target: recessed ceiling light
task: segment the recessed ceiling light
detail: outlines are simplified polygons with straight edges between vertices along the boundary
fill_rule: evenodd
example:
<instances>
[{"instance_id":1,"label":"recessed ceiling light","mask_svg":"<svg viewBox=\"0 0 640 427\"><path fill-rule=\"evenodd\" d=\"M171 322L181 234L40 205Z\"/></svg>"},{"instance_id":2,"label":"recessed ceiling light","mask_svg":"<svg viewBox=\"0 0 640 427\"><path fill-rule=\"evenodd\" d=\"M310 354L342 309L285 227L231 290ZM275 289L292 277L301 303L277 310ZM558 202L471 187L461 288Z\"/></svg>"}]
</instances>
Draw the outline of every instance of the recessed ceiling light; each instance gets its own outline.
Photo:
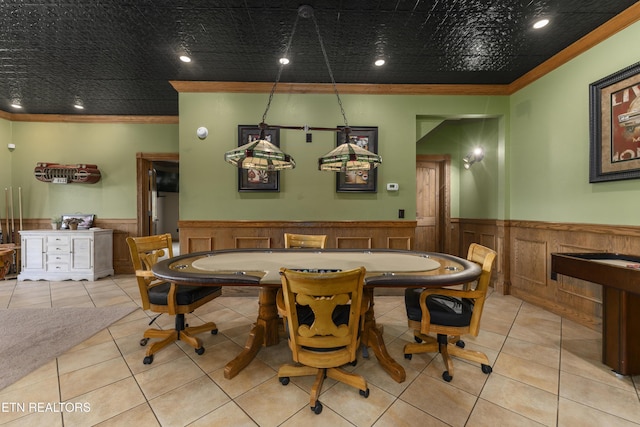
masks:
<instances>
[{"instance_id":1,"label":"recessed ceiling light","mask_svg":"<svg viewBox=\"0 0 640 427\"><path fill-rule=\"evenodd\" d=\"M191 62L191 58L190 57L185 55L182 55L178 58L183 62L187 63Z\"/></svg>"},{"instance_id":2,"label":"recessed ceiling light","mask_svg":"<svg viewBox=\"0 0 640 427\"><path fill-rule=\"evenodd\" d=\"M21 109L22 107L19 103L15 102L11 104L11 107L18 109Z\"/></svg>"},{"instance_id":3,"label":"recessed ceiling light","mask_svg":"<svg viewBox=\"0 0 640 427\"><path fill-rule=\"evenodd\" d=\"M373 63L377 66L381 66L385 64L385 60L383 59L378 59Z\"/></svg>"},{"instance_id":4,"label":"recessed ceiling light","mask_svg":"<svg viewBox=\"0 0 640 427\"><path fill-rule=\"evenodd\" d=\"M549 20L547 19L541 19L533 24L533 28L538 29L545 27L548 23L549 25Z\"/></svg>"},{"instance_id":5,"label":"recessed ceiling light","mask_svg":"<svg viewBox=\"0 0 640 427\"><path fill-rule=\"evenodd\" d=\"M84 106L80 104L74 104L74 108L81 110L84 109Z\"/></svg>"},{"instance_id":6,"label":"recessed ceiling light","mask_svg":"<svg viewBox=\"0 0 640 427\"><path fill-rule=\"evenodd\" d=\"M283 65L286 65L290 63L290 60L288 58L284 57L283 57L279 59L279 63Z\"/></svg>"}]
</instances>

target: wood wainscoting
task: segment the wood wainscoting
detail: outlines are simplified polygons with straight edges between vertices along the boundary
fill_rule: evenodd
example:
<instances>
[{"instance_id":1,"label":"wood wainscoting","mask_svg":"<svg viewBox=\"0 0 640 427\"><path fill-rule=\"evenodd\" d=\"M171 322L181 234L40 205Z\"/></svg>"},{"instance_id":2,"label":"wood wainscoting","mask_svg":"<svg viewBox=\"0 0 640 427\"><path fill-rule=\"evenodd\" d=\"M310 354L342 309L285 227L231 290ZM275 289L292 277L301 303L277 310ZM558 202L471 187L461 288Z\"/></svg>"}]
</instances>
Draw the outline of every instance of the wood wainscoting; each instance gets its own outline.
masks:
<instances>
[{"instance_id":1,"label":"wood wainscoting","mask_svg":"<svg viewBox=\"0 0 640 427\"><path fill-rule=\"evenodd\" d=\"M602 286L593 283L562 275L555 280L550 279L551 259L551 252L607 252L636 255L640 254L640 227L590 224L556 223L529 221L502 221L458 219L460 247L464 249L469 243L474 241L496 249L498 254L496 289L543 308L595 330L602 330Z\"/></svg>"},{"instance_id":2,"label":"wood wainscoting","mask_svg":"<svg viewBox=\"0 0 640 427\"><path fill-rule=\"evenodd\" d=\"M237 248L284 248L284 233L309 234L323 234L328 236L326 248L355 248L414 249L416 221L266 221L179 221L180 239L180 252L185 253Z\"/></svg>"}]
</instances>

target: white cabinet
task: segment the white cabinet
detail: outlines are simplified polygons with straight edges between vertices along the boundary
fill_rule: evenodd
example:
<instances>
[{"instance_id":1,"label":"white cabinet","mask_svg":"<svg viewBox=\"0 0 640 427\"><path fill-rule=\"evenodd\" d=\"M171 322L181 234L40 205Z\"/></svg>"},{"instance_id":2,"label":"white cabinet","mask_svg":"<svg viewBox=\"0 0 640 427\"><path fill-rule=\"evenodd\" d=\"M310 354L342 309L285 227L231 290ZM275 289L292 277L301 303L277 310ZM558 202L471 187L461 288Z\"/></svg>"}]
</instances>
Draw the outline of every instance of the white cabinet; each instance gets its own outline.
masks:
<instances>
[{"instance_id":1,"label":"white cabinet","mask_svg":"<svg viewBox=\"0 0 640 427\"><path fill-rule=\"evenodd\" d=\"M21 236L22 264L18 280L48 280L52 281L73 280L93 280L114 274L113 265L113 230L99 229L89 230L29 230L20 232Z\"/></svg>"}]
</instances>

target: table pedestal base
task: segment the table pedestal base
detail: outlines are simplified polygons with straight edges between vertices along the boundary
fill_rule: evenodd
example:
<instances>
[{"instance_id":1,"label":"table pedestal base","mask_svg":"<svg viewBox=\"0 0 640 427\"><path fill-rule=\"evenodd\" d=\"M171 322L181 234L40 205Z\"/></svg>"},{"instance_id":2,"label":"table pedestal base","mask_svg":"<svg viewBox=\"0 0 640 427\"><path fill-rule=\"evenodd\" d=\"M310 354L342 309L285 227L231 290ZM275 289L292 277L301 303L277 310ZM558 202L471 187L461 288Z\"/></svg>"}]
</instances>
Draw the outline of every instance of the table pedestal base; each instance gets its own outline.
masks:
<instances>
[{"instance_id":1,"label":"table pedestal base","mask_svg":"<svg viewBox=\"0 0 640 427\"><path fill-rule=\"evenodd\" d=\"M257 320L250 332L244 348L235 358L226 365L224 373L225 378L230 379L234 377L252 361L262 346L269 346L279 344L279 319L276 304L276 295L279 288L275 287L261 287L259 297L259 312ZM397 383L405 382L406 374L404 370L388 353L384 342L381 328L376 325L374 311L373 289L365 289L365 294L369 296L370 306L365 315L365 322L362 343L372 349L381 366Z\"/></svg>"},{"instance_id":2,"label":"table pedestal base","mask_svg":"<svg viewBox=\"0 0 640 427\"><path fill-rule=\"evenodd\" d=\"M279 334L278 330L279 320L276 304L276 295L279 288L273 287L261 287L259 294L259 310L258 317L250 332L244 348L236 357L225 366L224 377L230 379L234 377L252 361L261 347L275 345L279 343Z\"/></svg>"},{"instance_id":3,"label":"table pedestal base","mask_svg":"<svg viewBox=\"0 0 640 427\"><path fill-rule=\"evenodd\" d=\"M362 338L362 343L372 349L377 359L381 366L396 382L401 383L405 381L406 377L406 373L403 367L398 364L388 353L383 338L382 328L376 325L374 313L374 304L373 289L369 288L364 288L365 295L369 297L370 302L370 306L365 315L365 321L364 330Z\"/></svg>"}]
</instances>

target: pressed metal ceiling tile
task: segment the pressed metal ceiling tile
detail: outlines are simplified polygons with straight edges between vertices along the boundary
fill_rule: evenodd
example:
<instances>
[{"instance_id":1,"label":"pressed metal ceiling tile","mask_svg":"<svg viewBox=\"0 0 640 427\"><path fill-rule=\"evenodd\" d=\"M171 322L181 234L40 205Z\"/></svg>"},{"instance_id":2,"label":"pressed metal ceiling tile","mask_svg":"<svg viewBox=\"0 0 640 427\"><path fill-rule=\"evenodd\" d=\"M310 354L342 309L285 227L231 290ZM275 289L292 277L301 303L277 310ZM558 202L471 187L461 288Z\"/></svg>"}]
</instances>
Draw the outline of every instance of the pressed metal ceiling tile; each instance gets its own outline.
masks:
<instances>
[{"instance_id":1,"label":"pressed metal ceiling tile","mask_svg":"<svg viewBox=\"0 0 640 427\"><path fill-rule=\"evenodd\" d=\"M86 107L81 114L177 115L177 95L168 80L272 82L278 71L277 59L285 52L300 5L306 3L313 7L335 80L339 83L482 84L509 84L635 3L631 0L351 0L296 1L286 0L203 1L135 0L104 0L97 2L78 0L2 0L0 4L0 109L9 111L12 100L20 100L24 106L23 113L77 114L71 103L79 97ZM284 68L281 82L331 82L311 19L299 18L290 49L291 64ZM530 28L538 17L549 17L552 23L540 32ZM186 65L176 58L183 53L191 55L194 61ZM373 67L376 57L384 57L388 63L382 68Z\"/></svg>"}]
</instances>

